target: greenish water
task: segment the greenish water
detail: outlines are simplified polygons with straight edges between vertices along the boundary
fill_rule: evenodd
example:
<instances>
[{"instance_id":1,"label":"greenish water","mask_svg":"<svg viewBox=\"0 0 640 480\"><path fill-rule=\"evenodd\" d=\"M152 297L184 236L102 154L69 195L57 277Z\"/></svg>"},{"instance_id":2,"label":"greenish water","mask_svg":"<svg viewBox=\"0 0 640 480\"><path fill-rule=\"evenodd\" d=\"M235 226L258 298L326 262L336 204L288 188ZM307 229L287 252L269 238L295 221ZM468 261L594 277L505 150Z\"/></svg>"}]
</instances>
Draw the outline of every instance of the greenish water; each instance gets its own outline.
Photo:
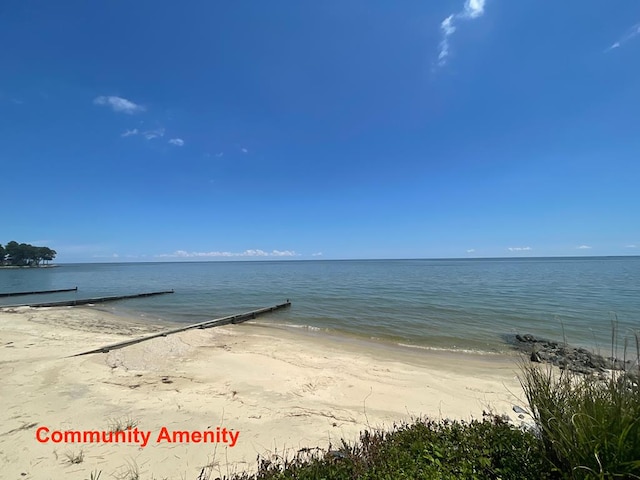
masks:
<instances>
[{"instance_id":1,"label":"greenish water","mask_svg":"<svg viewBox=\"0 0 640 480\"><path fill-rule=\"evenodd\" d=\"M261 323L323 331L334 334L414 347L492 352L507 350L503 336L516 333L528 333L561 339L564 334L570 343L608 349L611 341L611 318L616 315L619 333L628 334L640 330L640 257L540 258L518 259L226 262L95 264L76 264L47 269L0 269L0 292L55 289L79 286L78 292L32 297L0 298L1 305L136 293L174 288L175 294L117 302L104 307L115 312L138 316L149 321L195 322L292 300L293 308L256 320Z\"/></svg>"}]
</instances>

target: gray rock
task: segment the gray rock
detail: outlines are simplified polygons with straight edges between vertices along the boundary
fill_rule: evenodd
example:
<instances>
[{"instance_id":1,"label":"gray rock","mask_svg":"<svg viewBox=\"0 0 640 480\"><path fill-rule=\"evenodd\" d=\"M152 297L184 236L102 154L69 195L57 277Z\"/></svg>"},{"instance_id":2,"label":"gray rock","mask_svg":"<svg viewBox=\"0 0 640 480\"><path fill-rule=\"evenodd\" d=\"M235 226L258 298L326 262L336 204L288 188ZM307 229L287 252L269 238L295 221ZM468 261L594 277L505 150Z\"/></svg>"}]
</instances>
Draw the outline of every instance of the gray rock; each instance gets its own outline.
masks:
<instances>
[{"instance_id":1,"label":"gray rock","mask_svg":"<svg viewBox=\"0 0 640 480\"><path fill-rule=\"evenodd\" d=\"M599 373L609 369L628 371L632 370L638 375L630 360L622 360L610 357L606 358L582 347L578 348L541 338L537 338L530 334L517 334L509 340L516 349L529 354L531 362L550 363L560 368L584 374Z\"/></svg>"}]
</instances>

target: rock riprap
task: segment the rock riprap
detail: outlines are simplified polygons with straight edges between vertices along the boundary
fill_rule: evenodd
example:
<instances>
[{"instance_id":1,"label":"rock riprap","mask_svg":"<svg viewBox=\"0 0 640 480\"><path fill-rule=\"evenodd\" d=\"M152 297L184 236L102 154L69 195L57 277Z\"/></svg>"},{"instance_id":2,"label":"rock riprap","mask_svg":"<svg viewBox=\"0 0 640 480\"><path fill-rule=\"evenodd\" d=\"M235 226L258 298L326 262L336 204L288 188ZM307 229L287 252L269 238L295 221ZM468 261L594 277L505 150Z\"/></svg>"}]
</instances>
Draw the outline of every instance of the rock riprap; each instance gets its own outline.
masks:
<instances>
[{"instance_id":1,"label":"rock riprap","mask_svg":"<svg viewBox=\"0 0 640 480\"><path fill-rule=\"evenodd\" d=\"M567 344L536 337L529 334L517 334L510 340L515 348L528 354L533 362L554 364L560 368L586 374L600 372L607 370L622 370L629 371L638 367L630 360L622 360L611 357L605 357L581 347L573 347Z\"/></svg>"}]
</instances>

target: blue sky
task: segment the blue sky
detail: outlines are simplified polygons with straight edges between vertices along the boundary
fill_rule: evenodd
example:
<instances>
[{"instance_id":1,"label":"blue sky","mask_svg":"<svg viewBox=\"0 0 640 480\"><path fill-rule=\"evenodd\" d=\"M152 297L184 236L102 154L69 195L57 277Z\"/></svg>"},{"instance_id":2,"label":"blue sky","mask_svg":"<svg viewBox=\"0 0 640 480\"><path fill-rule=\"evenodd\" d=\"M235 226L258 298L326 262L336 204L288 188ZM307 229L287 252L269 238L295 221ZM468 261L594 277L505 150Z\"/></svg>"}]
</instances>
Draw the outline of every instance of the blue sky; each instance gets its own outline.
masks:
<instances>
[{"instance_id":1,"label":"blue sky","mask_svg":"<svg viewBox=\"0 0 640 480\"><path fill-rule=\"evenodd\" d=\"M538 0L354 1L292 2L128 1L90 2L15 1L0 8L0 158L1 244L13 240L56 248L59 262L254 259L473 257L567 255L637 255L640 251L640 4L635 0L542 2Z\"/></svg>"}]
</instances>

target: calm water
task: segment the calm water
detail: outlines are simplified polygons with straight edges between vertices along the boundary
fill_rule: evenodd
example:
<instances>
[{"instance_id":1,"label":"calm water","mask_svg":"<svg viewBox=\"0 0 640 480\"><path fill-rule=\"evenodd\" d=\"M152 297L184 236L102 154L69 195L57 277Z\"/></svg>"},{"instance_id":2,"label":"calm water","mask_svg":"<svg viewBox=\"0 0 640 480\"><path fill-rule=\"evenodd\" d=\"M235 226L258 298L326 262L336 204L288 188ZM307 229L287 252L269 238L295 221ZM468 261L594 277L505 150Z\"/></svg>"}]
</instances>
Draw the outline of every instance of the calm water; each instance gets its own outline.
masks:
<instances>
[{"instance_id":1,"label":"calm water","mask_svg":"<svg viewBox=\"0 0 640 480\"><path fill-rule=\"evenodd\" d=\"M116 264L76 264L47 269L0 269L0 292L80 287L77 293L0 299L2 305L135 293L174 288L175 294L117 302L105 307L117 313L135 314L151 321L195 322L292 300L292 309L261 318L259 322L315 329L335 334L419 347L492 351L505 351L504 334L529 333L561 339L564 334L570 343L605 348L610 344L612 315L616 314L621 335L640 330L640 257L609 258L485 259L479 260L305 261Z\"/></svg>"}]
</instances>

